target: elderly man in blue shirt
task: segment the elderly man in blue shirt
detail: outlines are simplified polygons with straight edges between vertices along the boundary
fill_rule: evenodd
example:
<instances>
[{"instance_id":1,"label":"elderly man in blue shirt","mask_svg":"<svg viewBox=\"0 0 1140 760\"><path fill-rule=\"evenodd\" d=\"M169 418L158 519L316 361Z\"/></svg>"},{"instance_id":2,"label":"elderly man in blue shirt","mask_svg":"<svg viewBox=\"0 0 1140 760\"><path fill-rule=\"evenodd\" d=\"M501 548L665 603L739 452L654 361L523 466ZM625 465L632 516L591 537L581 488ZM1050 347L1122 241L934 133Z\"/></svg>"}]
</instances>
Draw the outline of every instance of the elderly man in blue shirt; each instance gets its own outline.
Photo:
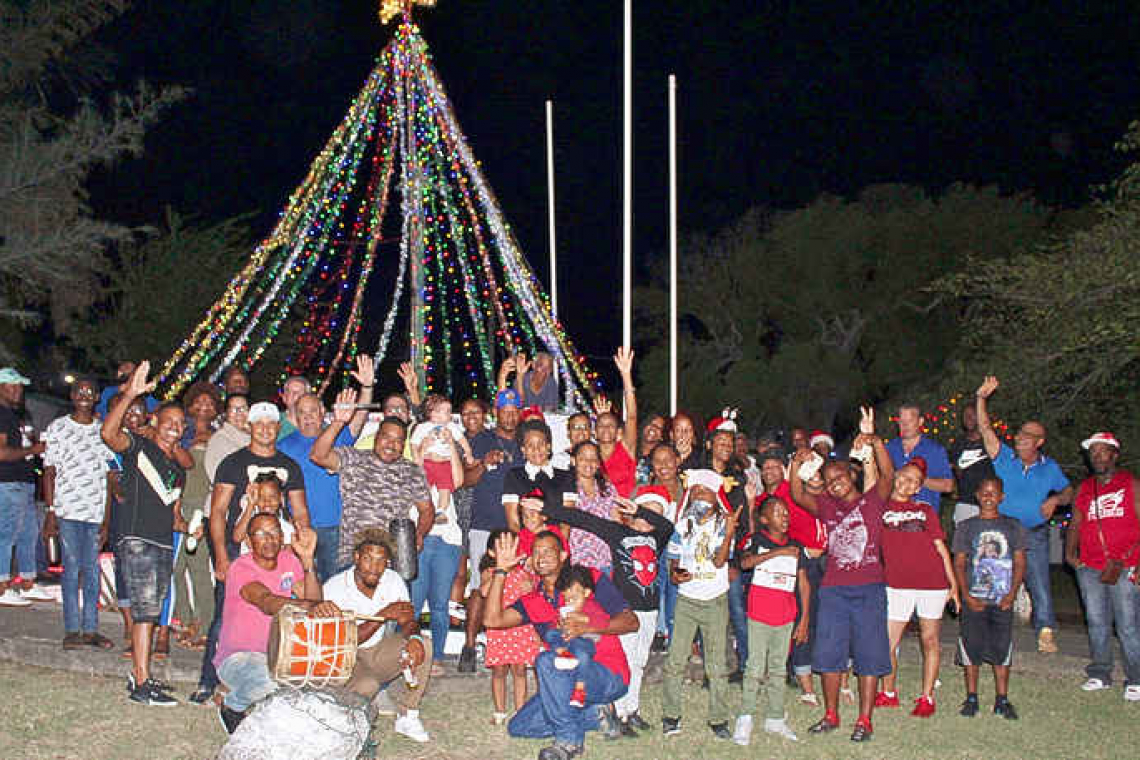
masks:
<instances>
[{"instance_id":1,"label":"elderly man in blue shirt","mask_svg":"<svg viewBox=\"0 0 1140 760\"><path fill-rule=\"evenodd\" d=\"M986 402L999 385L997 377L987 376L976 392L977 422L987 454L993 461L995 472L1002 479L1005 495L998 511L1020 521L1027 533L1025 583L1033 605L1033 624L1037 634L1038 651L1044 653L1057 653L1054 631L1056 625L1051 594L1049 567L1049 522L1058 506L1072 503L1073 488L1057 463L1040 452L1046 440L1046 430L1041 422L1033 420L1024 421L1015 436L1013 449L1000 442L991 424Z\"/></svg>"}]
</instances>

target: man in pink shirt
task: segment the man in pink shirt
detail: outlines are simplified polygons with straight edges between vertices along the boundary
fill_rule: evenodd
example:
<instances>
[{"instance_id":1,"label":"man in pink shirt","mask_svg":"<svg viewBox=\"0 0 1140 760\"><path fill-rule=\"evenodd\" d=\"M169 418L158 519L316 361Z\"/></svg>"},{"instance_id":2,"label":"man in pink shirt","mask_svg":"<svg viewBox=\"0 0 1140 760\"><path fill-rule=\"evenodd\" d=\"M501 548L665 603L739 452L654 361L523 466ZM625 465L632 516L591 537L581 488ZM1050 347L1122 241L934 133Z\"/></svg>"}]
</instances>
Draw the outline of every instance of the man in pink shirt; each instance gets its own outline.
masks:
<instances>
[{"instance_id":1,"label":"man in pink shirt","mask_svg":"<svg viewBox=\"0 0 1140 760\"><path fill-rule=\"evenodd\" d=\"M336 615L339 611L335 603L322 601L322 589L314 568L316 534L309 527L299 526L290 548L282 548L283 532L276 514L260 513L253 517L248 527L251 552L235 560L228 569L226 580L226 595L221 629L214 663L220 679L230 689L219 712L224 728L231 734L237 727L250 705L276 691L276 685L270 677L266 651L273 617L288 604L305 608L318 617Z\"/></svg>"}]
</instances>

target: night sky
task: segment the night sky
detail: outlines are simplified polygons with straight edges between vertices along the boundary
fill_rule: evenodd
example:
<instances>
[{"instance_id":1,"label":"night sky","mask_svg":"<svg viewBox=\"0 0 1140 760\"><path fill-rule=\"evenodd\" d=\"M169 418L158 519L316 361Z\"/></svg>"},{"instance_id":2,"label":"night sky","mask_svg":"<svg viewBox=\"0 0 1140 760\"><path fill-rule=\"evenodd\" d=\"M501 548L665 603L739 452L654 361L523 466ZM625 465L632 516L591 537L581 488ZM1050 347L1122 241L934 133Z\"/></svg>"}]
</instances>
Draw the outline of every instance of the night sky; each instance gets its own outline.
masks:
<instances>
[{"instance_id":1,"label":"night sky","mask_svg":"<svg viewBox=\"0 0 1140 760\"><path fill-rule=\"evenodd\" d=\"M1000 3L707 2L699 0L635 0L635 250L642 283L666 246L666 76L680 78L681 231L714 230L756 204L791 209L825 192L848 194L875 182L909 182L937 190L954 181L999 185L1004 190L1030 190L1046 202L1074 205L1087 201L1089 185L1110 179L1121 164L1110 148L1140 111L1139 32L1131 3L1024 2ZM255 211L254 233L263 236L359 89L391 32L376 19L376 0L170 0L140 3L98 37L117 56L116 82L125 88L136 79L190 85L195 94L152 130L144 159L126 162L91 183L96 211L127 223L156 223L166 205L208 221ZM543 101L555 100L561 316L586 355L607 357L620 338L621 140L621 1L507 2L503 0L439 0L439 7L415 13L465 132L535 269L545 281L547 268Z\"/></svg>"}]
</instances>

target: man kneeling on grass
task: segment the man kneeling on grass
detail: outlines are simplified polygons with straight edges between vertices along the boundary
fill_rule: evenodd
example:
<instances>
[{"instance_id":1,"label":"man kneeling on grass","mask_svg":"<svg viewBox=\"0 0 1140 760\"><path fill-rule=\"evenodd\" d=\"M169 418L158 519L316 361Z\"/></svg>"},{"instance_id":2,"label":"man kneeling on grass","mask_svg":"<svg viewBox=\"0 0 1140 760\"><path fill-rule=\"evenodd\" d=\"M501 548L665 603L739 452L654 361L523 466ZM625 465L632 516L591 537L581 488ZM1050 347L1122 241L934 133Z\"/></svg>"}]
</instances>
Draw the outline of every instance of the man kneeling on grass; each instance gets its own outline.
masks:
<instances>
[{"instance_id":1,"label":"man kneeling on grass","mask_svg":"<svg viewBox=\"0 0 1140 760\"><path fill-rule=\"evenodd\" d=\"M982 479L976 494L980 514L958 524L953 540L954 566L959 588L964 590L958 644L958 660L965 668L966 699L960 710L961 716L972 717L979 711L977 691L981 662L989 663L993 667L996 695L993 713L1014 721L1018 716L1007 695L1012 657L1013 600L1024 578L1026 566L1026 531L1017 519L999 514L998 508L1004 497L1002 482L998 477Z\"/></svg>"},{"instance_id":2,"label":"man kneeling on grass","mask_svg":"<svg viewBox=\"0 0 1140 760\"><path fill-rule=\"evenodd\" d=\"M540 654L535 662L539 691L511 719L507 728L511 736L530 738L554 737L554 744L539 751L538 760L568 760L584 753L585 731L601 724L608 735L618 735L614 710L610 703L625 695L631 674L618 636L638 630L638 620L610 579L596 571L591 572L595 586L582 611L562 610L567 600L562 592L571 586L564 577L568 556L557 534L544 530L533 539L532 560L538 579L535 589L504 610L502 603L504 578L516 564L518 539L509 533L498 537L494 546L495 568L487 598L484 623L487 628L509 628L530 622L542 634L554 627L560 628L562 639L567 641L584 636L597 635L593 656L579 658L572 669L565 669L558 654L549 650Z\"/></svg>"},{"instance_id":3,"label":"man kneeling on grass","mask_svg":"<svg viewBox=\"0 0 1140 760\"><path fill-rule=\"evenodd\" d=\"M224 728L232 735L251 705L273 693L277 688L268 671L267 648L273 617L287 605L299 606L318 616L329 617L340 612L335 603L322 601L322 590L314 568L317 534L308 526L299 526L290 547L282 548L283 532L277 514L260 512L250 519L248 530L251 552L235 560L228 569L222 623L214 663L221 681L230 690L218 712Z\"/></svg>"}]
</instances>

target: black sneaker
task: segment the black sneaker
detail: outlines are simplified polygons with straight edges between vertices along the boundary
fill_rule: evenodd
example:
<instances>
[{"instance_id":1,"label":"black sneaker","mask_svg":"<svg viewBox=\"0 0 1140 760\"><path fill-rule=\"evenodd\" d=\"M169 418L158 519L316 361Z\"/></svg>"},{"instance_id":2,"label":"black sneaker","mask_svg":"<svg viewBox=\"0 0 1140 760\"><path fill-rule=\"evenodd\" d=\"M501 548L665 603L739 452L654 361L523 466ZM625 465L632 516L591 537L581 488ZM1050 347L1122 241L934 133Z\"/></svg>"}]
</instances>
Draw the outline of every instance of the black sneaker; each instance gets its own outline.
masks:
<instances>
[{"instance_id":1,"label":"black sneaker","mask_svg":"<svg viewBox=\"0 0 1140 760\"><path fill-rule=\"evenodd\" d=\"M131 691L129 698L134 702L151 706L173 707L177 705L178 701L159 688L155 684L152 679L149 679Z\"/></svg>"},{"instance_id":2,"label":"black sneaker","mask_svg":"<svg viewBox=\"0 0 1140 760\"><path fill-rule=\"evenodd\" d=\"M614 740L622 737L621 723L618 719L613 704L602 706L599 710L599 730L607 740Z\"/></svg>"},{"instance_id":3,"label":"black sneaker","mask_svg":"<svg viewBox=\"0 0 1140 760\"><path fill-rule=\"evenodd\" d=\"M650 652L655 653L664 653L668 651L669 645L668 638L663 634L655 634L655 636L651 644Z\"/></svg>"},{"instance_id":4,"label":"black sneaker","mask_svg":"<svg viewBox=\"0 0 1140 760\"><path fill-rule=\"evenodd\" d=\"M710 729L716 738L723 740L731 740L733 735L726 722L720 722L722 723L708 724Z\"/></svg>"},{"instance_id":5,"label":"black sneaker","mask_svg":"<svg viewBox=\"0 0 1140 760\"><path fill-rule=\"evenodd\" d=\"M457 668L458 673L475 673L476 669L476 648L463 645L458 661Z\"/></svg>"},{"instance_id":6,"label":"black sneaker","mask_svg":"<svg viewBox=\"0 0 1140 760\"><path fill-rule=\"evenodd\" d=\"M232 735L237 728L246 716L245 713L234 710L223 704L219 707L218 711L219 719L226 733Z\"/></svg>"},{"instance_id":7,"label":"black sneaker","mask_svg":"<svg viewBox=\"0 0 1140 760\"><path fill-rule=\"evenodd\" d=\"M734 684L738 684L742 683L744 675L742 670L738 669L729 674L728 678L728 682Z\"/></svg>"},{"instance_id":8,"label":"black sneaker","mask_svg":"<svg viewBox=\"0 0 1140 760\"><path fill-rule=\"evenodd\" d=\"M171 693L175 690L172 684L153 678L150 678L145 682L150 684L158 690L167 693ZM126 689L128 693L135 691L137 684L132 671L127 676Z\"/></svg>"},{"instance_id":9,"label":"black sneaker","mask_svg":"<svg viewBox=\"0 0 1140 760\"><path fill-rule=\"evenodd\" d=\"M808 728L809 733L816 734L823 734L832 732L838 729L839 725L840 725L838 721L832 721L826 716Z\"/></svg>"},{"instance_id":10,"label":"black sneaker","mask_svg":"<svg viewBox=\"0 0 1140 760\"><path fill-rule=\"evenodd\" d=\"M633 726L628 718L619 721L619 730L621 738L638 738L638 732Z\"/></svg>"},{"instance_id":11,"label":"black sneaker","mask_svg":"<svg viewBox=\"0 0 1140 760\"><path fill-rule=\"evenodd\" d=\"M538 760L571 760L584 754L584 745L574 745L566 743L557 740L555 743L539 751Z\"/></svg>"},{"instance_id":12,"label":"black sneaker","mask_svg":"<svg viewBox=\"0 0 1140 760\"><path fill-rule=\"evenodd\" d=\"M672 736L681 733L681 718L679 717L675 718L665 717L662 720L662 728L664 736Z\"/></svg>"},{"instance_id":13,"label":"black sneaker","mask_svg":"<svg viewBox=\"0 0 1140 760\"><path fill-rule=\"evenodd\" d=\"M975 717L979 711L979 702L976 695L969 695L963 702L959 711L959 715L963 717Z\"/></svg>"},{"instance_id":14,"label":"black sneaker","mask_svg":"<svg viewBox=\"0 0 1140 760\"><path fill-rule=\"evenodd\" d=\"M852 742L861 743L866 742L871 740L873 735L873 730L870 721L865 719L861 719L856 722L850 738Z\"/></svg>"},{"instance_id":15,"label":"black sneaker","mask_svg":"<svg viewBox=\"0 0 1140 760\"><path fill-rule=\"evenodd\" d=\"M628 723L634 728L640 731L649 730L651 727L649 723L641 717L638 711L634 711L627 718Z\"/></svg>"},{"instance_id":16,"label":"black sneaker","mask_svg":"<svg viewBox=\"0 0 1140 760\"><path fill-rule=\"evenodd\" d=\"M212 699L214 693L212 689L207 689L199 686L188 698L188 701L194 704L204 705Z\"/></svg>"},{"instance_id":17,"label":"black sneaker","mask_svg":"<svg viewBox=\"0 0 1140 760\"><path fill-rule=\"evenodd\" d=\"M1006 700L1001 700L1003 701L996 702L993 709L993 713L1002 717L1008 720L1018 720L1019 717L1012 703Z\"/></svg>"}]
</instances>

